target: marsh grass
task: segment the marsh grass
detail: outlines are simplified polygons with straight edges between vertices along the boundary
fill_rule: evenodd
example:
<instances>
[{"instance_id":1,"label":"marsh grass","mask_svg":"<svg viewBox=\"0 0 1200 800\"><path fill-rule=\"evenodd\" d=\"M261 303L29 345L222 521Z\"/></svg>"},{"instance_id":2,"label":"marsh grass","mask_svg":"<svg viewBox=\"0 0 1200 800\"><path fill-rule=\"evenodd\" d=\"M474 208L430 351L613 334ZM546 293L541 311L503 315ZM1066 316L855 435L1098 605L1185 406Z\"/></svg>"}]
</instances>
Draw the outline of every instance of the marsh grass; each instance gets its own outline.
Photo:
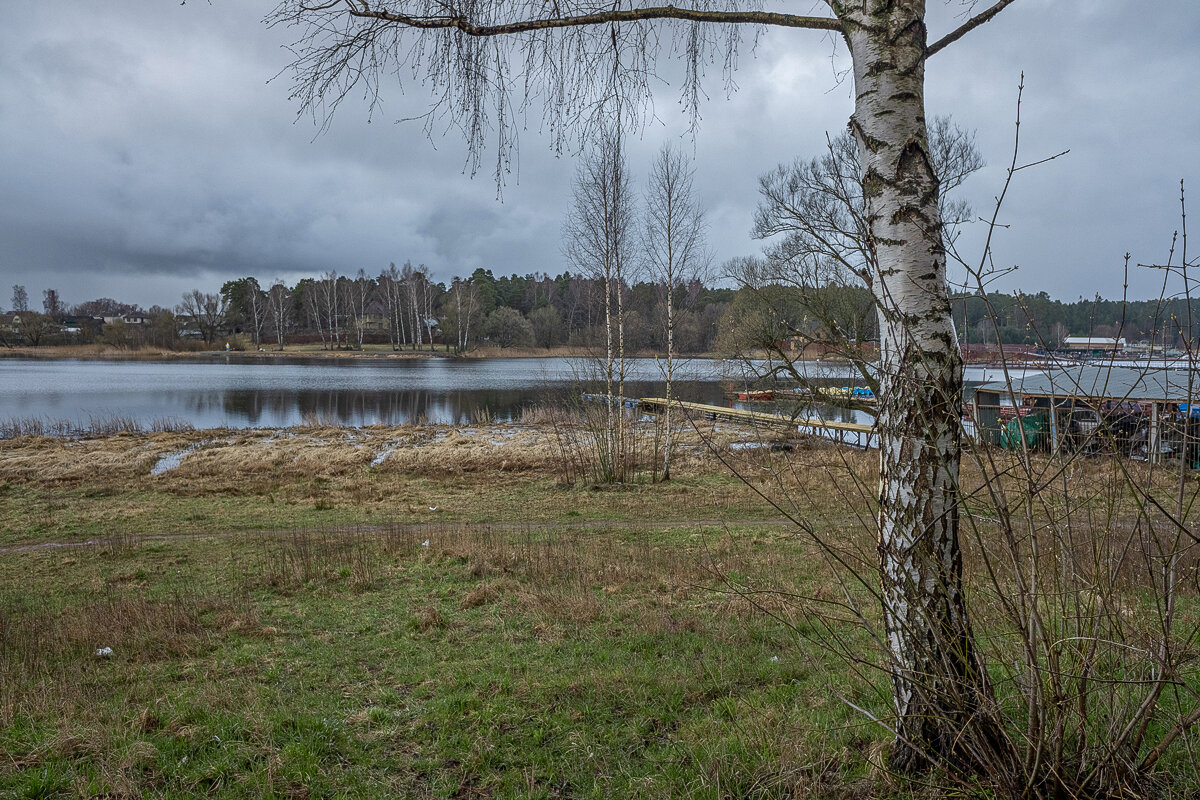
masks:
<instances>
[{"instance_id":1,"label":"marsh grass","mask_svg":"<svg viewBox=\"0 0 1200 800\"><path fill-rule=\"evenodd\" d=\"M720 474L711 454L696 441L676 463L675 479L670 486L654 487L645 482L616 487L562 484L558 449L551 427L520 423L458 428L302 428L274 431L197 431L75 439L32 437L0 441L0 548L46 541L108 540L122 536L158 536L288 528L305 529L392 523L576 523L643 520L741 520L779 517L734 477ZM171 455L178 459L171 468L154 475L156 467Z\"/></svg>"},{"instance_id":2,"label":"marsh grass","mask_svg":"<svg viewBox=\"0 0 1200 800\"><path fill-rule=\"evenodd\" d=\"M190 422L177 418L163 417L143 421L135 417L116 414L103 415L90 415L86 421L37 417L12 417L0 420L0 439L12 439L22 437L52 437L75 438L109 436L122 434L159 433L190 431L194 429Z\"/></svg>"}]
</instances>

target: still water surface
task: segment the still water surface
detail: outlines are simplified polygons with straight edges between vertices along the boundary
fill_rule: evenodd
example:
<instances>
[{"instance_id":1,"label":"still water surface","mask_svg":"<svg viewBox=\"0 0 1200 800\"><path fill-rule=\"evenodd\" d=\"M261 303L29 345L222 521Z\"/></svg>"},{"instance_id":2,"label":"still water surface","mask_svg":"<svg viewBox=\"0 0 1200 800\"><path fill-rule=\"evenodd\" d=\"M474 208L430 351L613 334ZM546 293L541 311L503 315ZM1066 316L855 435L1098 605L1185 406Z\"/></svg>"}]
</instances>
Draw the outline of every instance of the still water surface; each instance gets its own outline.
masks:
<instances>
[{"instance_id":1,"label":"still water surface","mask_svg":"<svg viewBox=\"0 0 1200 800\"><path fill-rule=\"evenodd\" d=\"M0 419L33 417L80 422L112 416L132 417L145 425L155 419L174 418L198 427L279 427L311 422L348 425L403 424L418 421L454 424L475 422L482 414L494 419L516 419L526 407L579 395L590 368L581 360L556 358L446 359L322 359L300 362L219 355L212 360L177 362L113 362L74 360L0 360ZM723 390L730 384L743 385L743 374L738 364L694 359L676 367L676 393L684 400L714 404L727 404ZM662 395L663 387L661 365L652 359L631 359L625 394L633 397ZM835 382L852 380L846 368L812 365L813 375ZM870 416L858 410L820 409L828 418L870 422Z\"/></svg>"},{"instance_id":2,"label":"still water surface","mask_svg":"<svg viewBox=\"0 0 1200 800\"><path fill-rule=\"evenodd\" d=\"M482 414L501 419L517 418L524 408L579 392L588 367L569 359L433 359L276 361L264 359L243 360L222 357L212 361L164 362L132 362L0 360L0 419L31 417L79 421L116 415L147 421L174 417L198 428L287 426L316 421L347 425L402 424L418 420L451 424L471 422ZM686 363L680 371L679 394L692 401L721 402L720 366L713 361ZM633 360L626 392L629 396L648 396L662 391L661 372L652 359Z\"/></svg>"}]
</instances>

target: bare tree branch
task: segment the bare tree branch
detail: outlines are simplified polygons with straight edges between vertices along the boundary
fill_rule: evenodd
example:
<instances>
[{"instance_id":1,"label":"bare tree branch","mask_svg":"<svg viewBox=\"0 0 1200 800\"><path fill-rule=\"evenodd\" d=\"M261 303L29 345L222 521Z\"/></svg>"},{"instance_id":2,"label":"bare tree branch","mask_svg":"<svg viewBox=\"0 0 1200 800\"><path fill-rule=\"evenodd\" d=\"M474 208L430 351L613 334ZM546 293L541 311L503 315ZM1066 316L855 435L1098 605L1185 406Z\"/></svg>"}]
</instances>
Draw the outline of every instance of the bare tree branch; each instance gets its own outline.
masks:
<instances>
[{"instance_id":1,"label":"bare tree branch","mask_svg":"<svg viewBox=\"0 0 1200 800\"><path fill-rule=\"evenodd\" d=\"M968 19L963 25L941 38L933 44L926 47L925 57L928 58L961 38L976 28L991 20L1008 6L1016 0L999 0L994 5L979 14Z\"/></svg>"},{"instance_id":2,"label":"bare tree branch","mask_svg":"<svg viewBox=\"0 0 1200 800\"><path fill-rule=\"evenodd\" d=\"M716 11L668 6L606 11L567 17L557 16L522 20L503 24L483 25L473 23L466 14L435 17L421 17L365 8L359 8L348 0L343 0L348 12L352 16L401 24L412 28L431 29L455 28L470 36L481 37L523 33L539 30L664 19L709 23L764 25L843 32L842 22L834 18L756 11ZM318 7L306 7L306 10L326 9L334 4L326 4Z\"/></svg>"}]
</instances>

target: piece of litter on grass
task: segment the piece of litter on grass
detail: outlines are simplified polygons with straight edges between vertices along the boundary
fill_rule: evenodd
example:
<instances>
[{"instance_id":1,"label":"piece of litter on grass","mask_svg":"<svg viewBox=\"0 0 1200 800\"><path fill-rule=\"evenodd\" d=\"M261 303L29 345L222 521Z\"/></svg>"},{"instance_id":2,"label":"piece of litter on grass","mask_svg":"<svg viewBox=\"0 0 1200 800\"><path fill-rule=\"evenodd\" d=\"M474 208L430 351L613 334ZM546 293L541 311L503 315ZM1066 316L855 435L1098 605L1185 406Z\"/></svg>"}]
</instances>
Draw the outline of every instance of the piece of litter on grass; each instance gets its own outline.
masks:
<instances>
[{"instance_id":1,"label":"piece of litter on grass","mask_svg":"<svg viewBox=\"0 0 1200 800\"><path fill-rule=\"evenodd\" d=\"M421 543L423 547L428 547L430 543L430 539L428 539Z\"/></svg>"},{"instance_id":2,"label":"piece of litter on grass","mask_svg":"<svg viewBox=\"0 0 1200 800\"><path fill-rule=\"evenodd\" d=\"M438 510L438 506L430 506L428 511L435 512Z\"/></svg>"},{"instance_id":3,"label":"piece of litter on grass","mask_svg":"<svg viewBox=\"0 0 1200 800\"><path fill-rule=\"evenodd\" d=\"M771 656L770 661L774 663L779 661L779 657L777 656Z\"/></svg>"},{"instance_id":4,"label":"piece of litter on grass","mask_svg":"<svg viewBox=\"0 0 1200 800\"><path fill-rule=\"evenodd\" d=\"M114 652L112 648L106 646L95 650L95 655L99 657L107 657L113 655Z\"/></svg>"}]
</instances>

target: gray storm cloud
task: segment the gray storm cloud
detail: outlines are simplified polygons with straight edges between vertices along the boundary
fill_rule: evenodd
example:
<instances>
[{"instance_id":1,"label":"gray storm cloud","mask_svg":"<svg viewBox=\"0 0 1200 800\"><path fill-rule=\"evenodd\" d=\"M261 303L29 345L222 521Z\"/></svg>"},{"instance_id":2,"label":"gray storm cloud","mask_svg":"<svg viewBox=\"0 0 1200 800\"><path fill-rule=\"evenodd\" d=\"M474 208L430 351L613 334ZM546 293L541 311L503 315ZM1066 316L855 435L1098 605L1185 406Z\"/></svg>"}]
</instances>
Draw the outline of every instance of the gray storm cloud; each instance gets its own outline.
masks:
<instances>
[{"instance_id":1,"label":"gray storm cloud","mask_svg":"<svg viewBox=\"0 0 1200 800\"><path fill-rule=\"evenodd\" d=\"M523 133L518 164L500 199L486 170L473 180L466 174L464 145L454 132L431 140L419 124L391 122L421 112L429 102L418 85L389 90L369 124L366 106L348 100L324 134L289 101L286 75L271 81L287 64L288 33L260 23L271 3L159 5L117 0L100 10L82 0L13 6L0 33L0 249L4 285L24 283L34 297L53 285L69 303L106 295L144 304L173 304L182 290L245 275L292 280L328 270L377 272L391 262L426 263L440 280L484 266L499 274L563 270L559 233L574 168L571 156L556 157L534 129ZM928 111L953 114L961 126L974 129L989 166L964 187L977 212L988 212L1011 155L1017 83L1024 71L1023 160L1032 161L1069 148L1070 155L1018 175L1003 215L996 259L1022 267L1001 286L1063 297L1119 295L1123 252L1144 263L1163 259L1178 218L1178 180L1200 178L1195 79L1200 72L1200 6L1190 0L1166 0L1130 19L1128 4L1108 0L1082 4L1024 0L928 64ZM753 53L745 52L731 98L714 79L694 143L669 85L656 100L657 121L631 143L631 166L640 173L665 138L680 138L694 151L717 261L761 249L748 235L759 175L782 161L819 152L827 131L840 131L851 109L850 87L836 75L846 64L831 39L806 31L770 31ZM952 28L963 6L932 3L931 30ZM1146 297L1157 291L1156 275L1137 273L1130 293ZM978 248L980 232L968 230L961 243L966 253Z\"/></svg>"}]
</instances>

